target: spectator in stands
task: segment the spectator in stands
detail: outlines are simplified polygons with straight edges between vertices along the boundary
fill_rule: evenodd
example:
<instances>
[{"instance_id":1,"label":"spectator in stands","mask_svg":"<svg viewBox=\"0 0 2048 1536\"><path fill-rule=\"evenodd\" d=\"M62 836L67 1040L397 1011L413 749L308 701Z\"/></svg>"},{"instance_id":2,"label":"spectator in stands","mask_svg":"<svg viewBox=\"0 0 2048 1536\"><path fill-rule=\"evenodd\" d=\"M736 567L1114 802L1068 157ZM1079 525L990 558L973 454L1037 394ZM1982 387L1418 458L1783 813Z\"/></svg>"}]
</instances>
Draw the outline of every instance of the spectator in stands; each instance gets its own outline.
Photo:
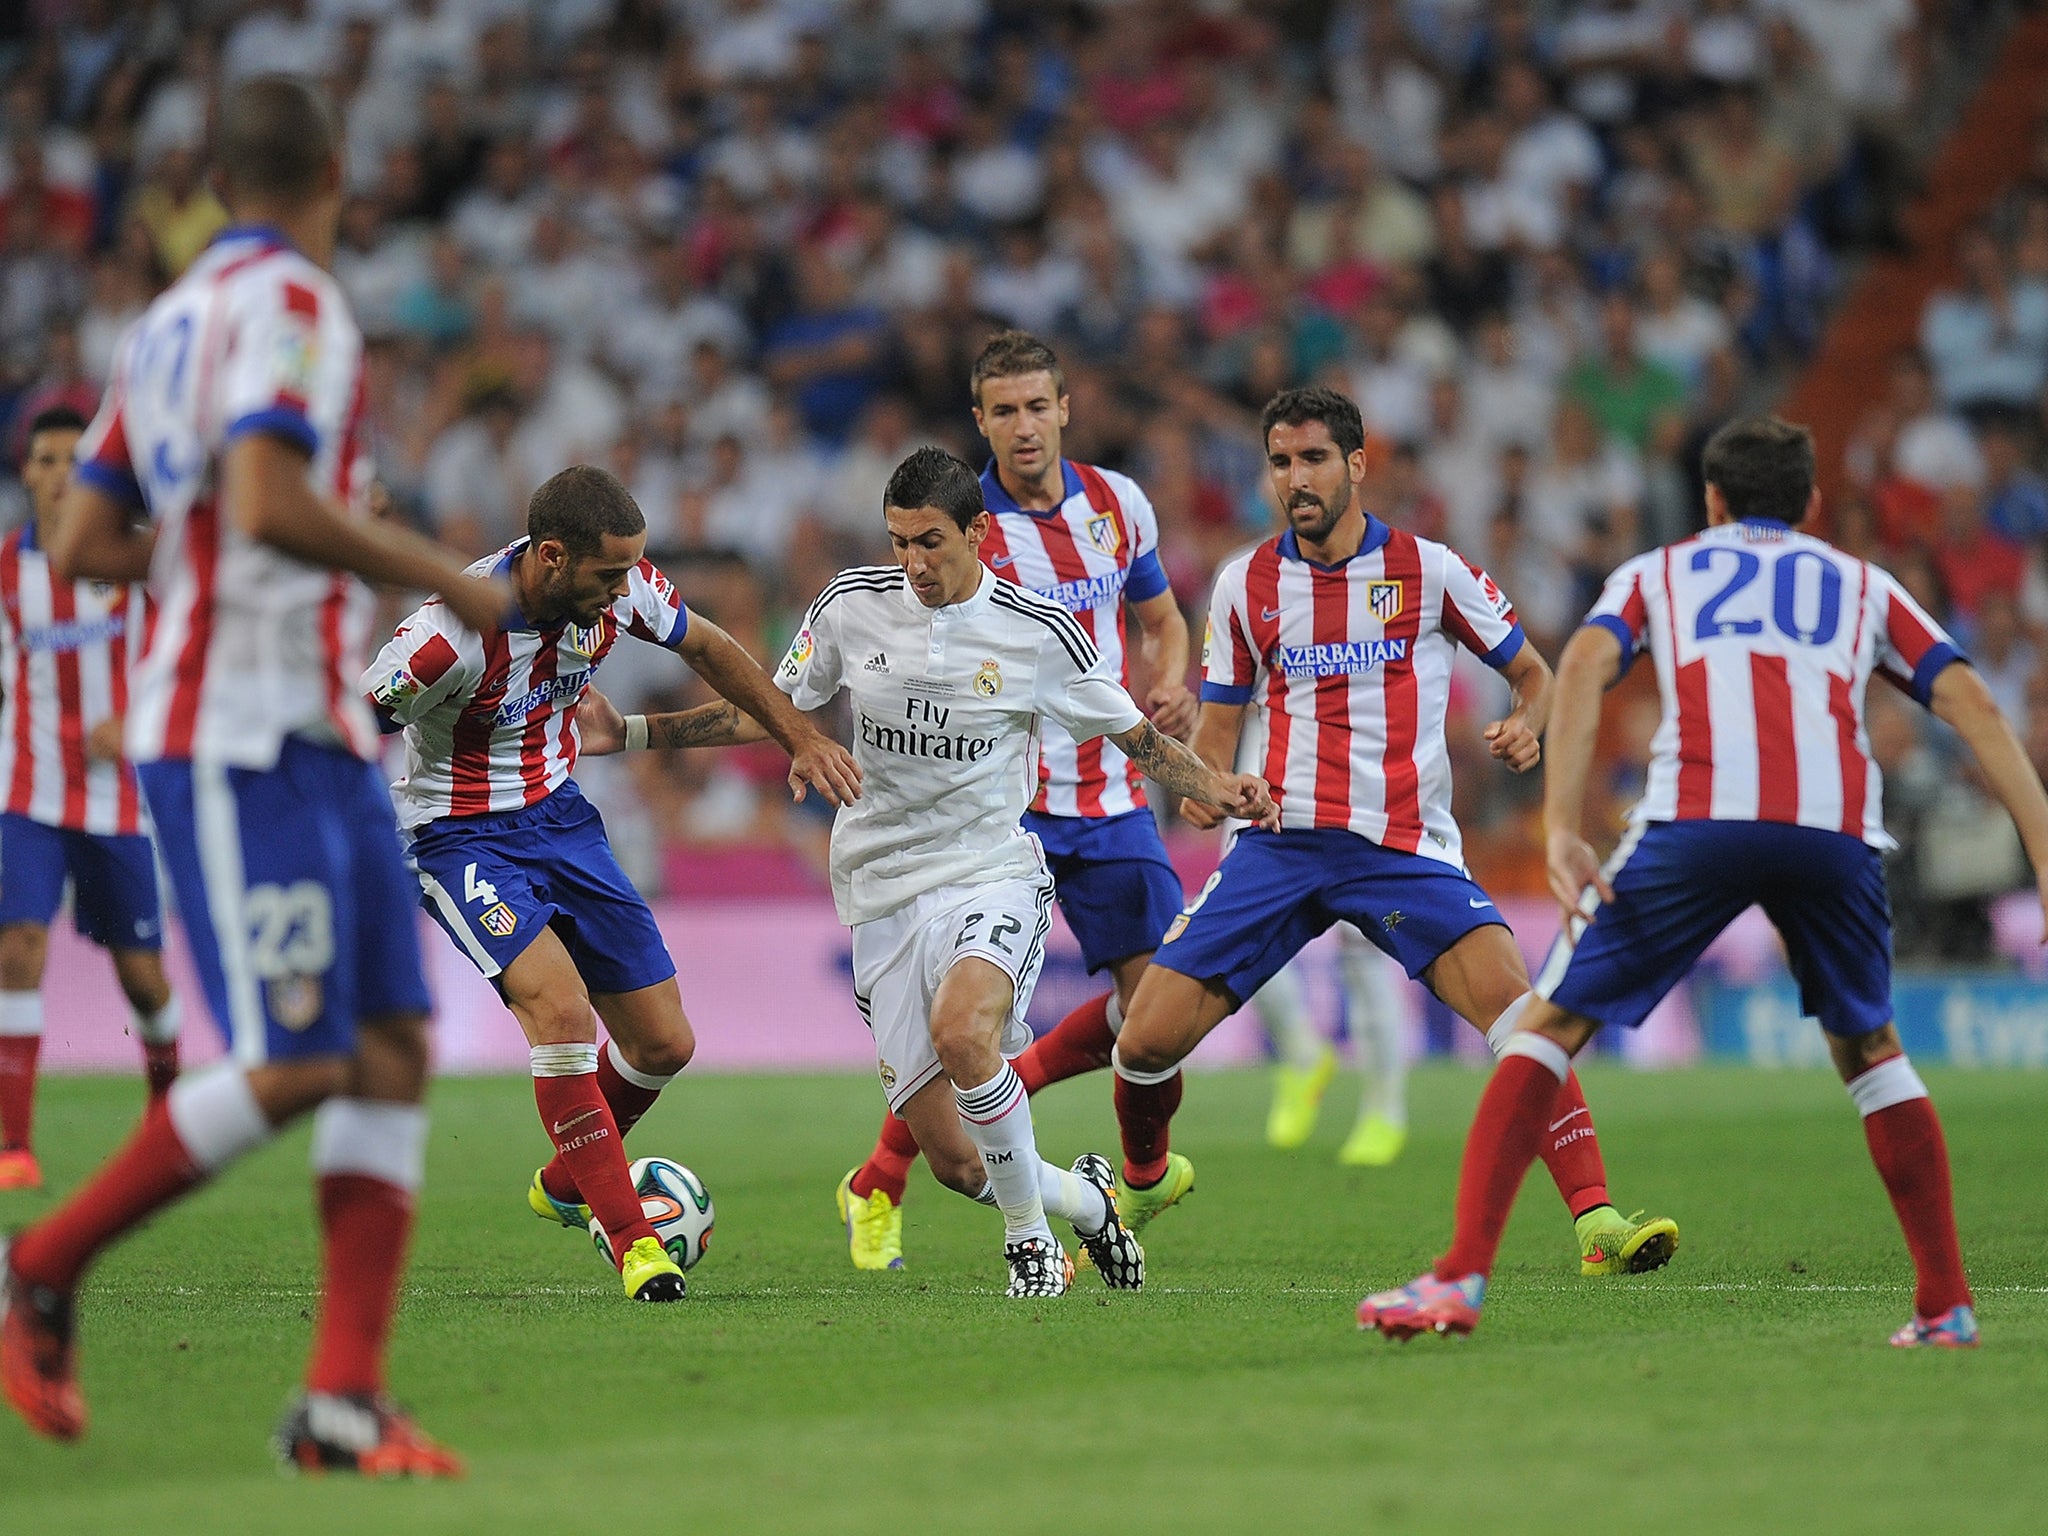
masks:
<instances>
[{"instance_id":1,"label":"spectator in stands","mask_svg":"<svg viewBox=\"0 0 2048 1536\"><path fill-rule=\"evenodd\" d=\"M1921 346L1932 365L1939 397L1950 407L1970 414L1999 409L2030 410L2048 380L2048 281L2032 278L2014 280L1995 235L1979 226L1963 234L1957 251L1963 286L1938 294L1923 312Z\"/></svg>"},{"instance_id":2,"label":"spectator in stands","mask_svg":"<svg viewBox=\"0 0 2048 1536\"><path fill-rule=\"evenodd\" d=\"M1580 361L1565 378L1565 394L1584 407L1600 431L1641 453L1658 441L1667 440L1683 420L1688 393L1683 379L1669 367L1645 356L1638 345L1638 315L1626 292L1615 291L1603 298L1599 309L1601 349Z\"/></svg>"}]
</instances>

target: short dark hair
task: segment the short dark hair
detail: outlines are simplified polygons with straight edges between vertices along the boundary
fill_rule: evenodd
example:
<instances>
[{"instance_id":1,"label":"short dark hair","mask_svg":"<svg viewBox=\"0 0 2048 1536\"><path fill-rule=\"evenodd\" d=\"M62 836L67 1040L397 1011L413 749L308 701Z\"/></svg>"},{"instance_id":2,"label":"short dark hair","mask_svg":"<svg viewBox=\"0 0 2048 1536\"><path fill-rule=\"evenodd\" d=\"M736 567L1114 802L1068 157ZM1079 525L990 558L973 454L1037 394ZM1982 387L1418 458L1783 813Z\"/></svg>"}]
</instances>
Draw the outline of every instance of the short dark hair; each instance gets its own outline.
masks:
<instances>
[{"instance_id":1,"label":"short dark hair","mask_svg":"<svg viewBox=\"0 0 2048 1536\"><path fill-rule=\"evenodd\" d=\"M969 465L941 447L919 447L896 467L885 490L884 506L908 510L933 507L943 512L963 531L985 508L980 481Z\"/></svg>"},{"instance_id":2,"label":"short dark hair","mask_svg":"<svg viewBox=\"0 0 2048 1536\"><path fill-rule=\"evenodd\" d=\"M610 472L592 465L575 465L556 473L533 493L528 510L528 533L534 544L549 538L560 543L571 556L581 558L597 554L606 536L631 537L646 530L645 516L624 484Z\"/></svg>"},{"instance_id":3,"label":"short dark hair","mask_svg":"<svg viewBox=\"0 0 2048 1536\"><path fill-rule=\"evenodd\" d=\"M43 409L32 418L28 426L26 441L31 441L40 434L47 432L82 432L87 426L86 419L78 410L68 405L58 404Z\"/></svg>"},{"instance_id":4,"label":"short dark hair","mask_svg":"<svg viewBox=\"0 0 2048 1536\"><path fill-rule=\"evenodd\" d=\"M235 84L221 104L216 134L216 159L231 198L237 193L290 200L306 199L319 192L338 153L338 134L332 113L314 86L302 77L266 73Z\"/></svg>"},{"instance_id":5,"label":"short dark hair","mask_svg":"<svg viewBox=\"0 0 2048 1536\"><path fill-rule=\"evenodd\" d=\"M1709 439L1703 454L1702 469L1705 482L1719 490L1735 519L1763 518L1794 525L1805 519L1816 480L1816 455L1812 436L1806 428L1770 415L1738 419L1722 427Z\"/></svg>"},{"instance_id":6,"label":"short dark hair","mask_svg":"<svg viewBox=\"0 0 2048 1536\"><path fill-rule=\"evenodd\" d=\"M1346 456L1364 448L1365 430L1359 408L1352 400L1332 389L1320 385L1282 390L1267 403L1261 414L1261 441L1264 445L1273 427L1280 424L1299 426L1312 421L1322 421L1333 440Z\"/></svg>"},{"instance_id":7,"label":"short dark hair","mask_svg":"<svg viewBox=\"0 0 2048 1536\"><path fill-rule=\"evenodd\" d=\"M970 391L975 403L980 403L980 386L986 379L1019 376L1042 371L1052 375L1056 396L1067 393L1063 370L1054 350L1032 334L1016 329L1008 329L998 333L986 343L976 358L971 371Z\"/></svg>"}]
</instances>

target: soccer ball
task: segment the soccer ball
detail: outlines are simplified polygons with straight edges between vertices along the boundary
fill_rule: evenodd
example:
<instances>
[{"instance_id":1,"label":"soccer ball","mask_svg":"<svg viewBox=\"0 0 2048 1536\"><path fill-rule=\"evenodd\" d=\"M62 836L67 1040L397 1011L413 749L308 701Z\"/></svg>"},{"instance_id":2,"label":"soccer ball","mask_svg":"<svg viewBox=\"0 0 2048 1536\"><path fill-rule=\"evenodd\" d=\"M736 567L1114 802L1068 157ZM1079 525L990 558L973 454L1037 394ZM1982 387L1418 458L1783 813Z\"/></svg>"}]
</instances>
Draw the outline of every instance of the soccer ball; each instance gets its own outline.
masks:
<instances>
[{"instance_id":1,"label":"soccer ball","mask_svg":"<svg viewBox=\"0 0 2048 1536\"><path fill-rule=\"evenodd\" d=\"M702 1180L686 1166L669 1159L653 1157L634 1160L629 1170L646 1216L669 1255L685 1271L701 1260L710 1242L715 1216L712 1198ZM607 1263L617 1265L608 1235L594 1215L588 1227L597 1250Z\"/></svg>"}]
</instances>

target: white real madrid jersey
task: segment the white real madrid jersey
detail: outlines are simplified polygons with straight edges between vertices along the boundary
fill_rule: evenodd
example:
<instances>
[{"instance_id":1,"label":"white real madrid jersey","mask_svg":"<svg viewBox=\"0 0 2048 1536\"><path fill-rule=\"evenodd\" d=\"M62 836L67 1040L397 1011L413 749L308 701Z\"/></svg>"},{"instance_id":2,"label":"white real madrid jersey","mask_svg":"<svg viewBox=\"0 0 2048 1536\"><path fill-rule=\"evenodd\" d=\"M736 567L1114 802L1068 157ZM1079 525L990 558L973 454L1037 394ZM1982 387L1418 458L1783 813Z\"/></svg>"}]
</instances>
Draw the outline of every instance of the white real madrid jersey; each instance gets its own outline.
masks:
<instances>
[{"instance_id":1,"label":"white real madrid jersey","mask_svg":"<svg viewBox=\"0 0 2048 1536\"><path fill-rule=\"evenodd\" d=\"M890 566L848 569L825 587L777 671L775 680L800 709L816 709L845 689L850 697L864 792L835 818L829 863L840 921L871 922L939 886L1035 876L1042 865L1038 849L1018 825L1038 786L1041 716L1078 742L1128 731L1144 716L1068 610L983 570L977 590L963 602L930 610L918 601L901 569Z\"/></svg>"}]
</instances>

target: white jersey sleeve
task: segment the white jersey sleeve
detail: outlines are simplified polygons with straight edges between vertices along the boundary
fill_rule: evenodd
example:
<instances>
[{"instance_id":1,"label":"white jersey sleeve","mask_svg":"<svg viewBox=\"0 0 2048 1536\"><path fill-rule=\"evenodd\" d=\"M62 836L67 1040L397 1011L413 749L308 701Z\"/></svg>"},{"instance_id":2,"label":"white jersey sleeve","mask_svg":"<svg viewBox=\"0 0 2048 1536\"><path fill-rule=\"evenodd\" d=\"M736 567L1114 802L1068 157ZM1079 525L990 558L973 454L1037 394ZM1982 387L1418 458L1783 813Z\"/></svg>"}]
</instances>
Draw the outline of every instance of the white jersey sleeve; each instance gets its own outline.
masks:
<instances>
[{"instance_id":1,"label":"white jersey sleeve","mask_svg":"<svg viewBox=\"0 0 2048 1536\"><path fill-rule=\"evenodd\" d=\"M1625 672L1647 643L1649 615L1644 576L1652 570L1653 556L1639 556L1622 565L1609 576L1600 595L1583 621L1584 625L1600 627L1613 634L1622 647L1621 670Z\"/></svg>"},{"instance_id":2,"label":"white jersey sleeve","mask_svg":"<svg viewBox=\"0 0 2048 1536\"><path fill-rule=\"evenodd\" d=\"M319 387L323 347L332 348L332 339L322 337L320 298L309 284L289 279L275 284L244 284L225 291L224 302L235 312L228 317L234 344L225 350L214 402L225 442L249 431L260 431L292 441L311 457L318 454L322 444L309 405Z\"/></svg>"},{"instance_id":3,"label":"white jersey sleeve","mask_svg":"<svg viewBox=\"0 0 2048 1536\"><path fill-rule=\"evenodd\" d=\"M1513 660L1523 647L1524 637L1511 602L1492 577L1447 547L1442 547L1443 600L1441 622L1444 631L1490 666L1500 668Z\"/></svg>"},{"instance_id":4,"label":"white jersey sleeve","mask_svg":"<svg viewBox=\"0 0 2048 1536\"><path fill-rule=\"evenodd\" d=\"M831 600L844 577L829 585L818 597L775 673L775 682L799 709L808 711L822 707L837 695L844 683L843 662L837 631L837 617Z\"/></svg>"},{"instance_id":5,"label":"white jersey sleeve","mask_svg":"<svg viewBox=\"0 0 2048 1536\"><path fill-rule=\"evenodd\" d=\"M669 579L648 560L643 559L629 576L628 590L617 611L622 630L636 638L673 649L680 646L688 630L689 613Z\"/></svg>"},{"instance_id":6,"label":"white jersey sleeve","mask_svg":"<svg viewBox=\"0 0 2048 1536\"><path fill-rule=\"evenodd\" d=\"M1242 705L1251 702L1260 658L1251 640L1249 622L1245 611L1248 556L1241 556L1228 562L1218 573L1212 590L1204 651L1202 695L1203 701Z\"/></svg>"},{"instance_id":7,"label":"white jersey sleeve","mask_svg":"<svg viewBox=\"0 0 2048 1536\"><path fill-rule=\"evenodd\" d=\"M439 599L430 600L405 620L363 674L362 689L386 729L402 728L422 720L443 704L474 689L481 676L482 651L473 633L467 630Z\"/></svg>"},{"instance_id":8,"label":"white jersey sleeve","mask_svg":"<svg viewBox=\"0 0 2048 1536\"><path fill-rule=\"evenodd\" d=\"M1952 639L1891 574L1871 565L1869 572L1876 615L1882 618L1876 636L1875 666L1881 676L1924 706L1930 704L1934 680L1949 663L1966 659Z\"/></svg>"},{"instance_id":9,"label":"white jersey sleeve","mask_svg":"<svg viewBox=\"0 0 2048 1536\"><path fill-rule=\"evenodd\" d=\"M1079 743L1129 731L1145 718L1110 666L1068 614L1058 609L1058 620L1049 627L1034 674L1034 705L1038 713L1049 717Z\"/></svg>"}]
</instances>

